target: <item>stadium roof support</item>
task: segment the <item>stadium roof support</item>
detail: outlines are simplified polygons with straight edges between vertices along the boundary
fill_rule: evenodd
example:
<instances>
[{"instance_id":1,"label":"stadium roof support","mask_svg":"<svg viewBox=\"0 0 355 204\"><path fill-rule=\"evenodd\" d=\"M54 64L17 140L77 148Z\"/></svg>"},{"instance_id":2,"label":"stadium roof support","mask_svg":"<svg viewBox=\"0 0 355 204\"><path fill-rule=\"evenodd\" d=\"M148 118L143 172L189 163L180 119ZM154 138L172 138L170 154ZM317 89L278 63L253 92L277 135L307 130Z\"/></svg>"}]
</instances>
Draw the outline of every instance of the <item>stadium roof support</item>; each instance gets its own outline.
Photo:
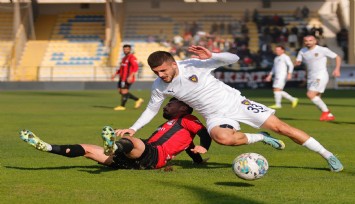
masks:
<instances>
[{"instance_id":1,"label":"stadium roof support","mask_svg":"<svg viewBox=\"0 0 355 204\"><path fill-rule=\"evenodd\" d=\"M355 9L355 0L349 0L350 2L350 19L349 17L350 22L349 31L349 35L348 40L349 38L348 45L348 49L349 59L348 63L354 65L355 63L355 13L354 15Z\"/></svg>"}]
</instances>

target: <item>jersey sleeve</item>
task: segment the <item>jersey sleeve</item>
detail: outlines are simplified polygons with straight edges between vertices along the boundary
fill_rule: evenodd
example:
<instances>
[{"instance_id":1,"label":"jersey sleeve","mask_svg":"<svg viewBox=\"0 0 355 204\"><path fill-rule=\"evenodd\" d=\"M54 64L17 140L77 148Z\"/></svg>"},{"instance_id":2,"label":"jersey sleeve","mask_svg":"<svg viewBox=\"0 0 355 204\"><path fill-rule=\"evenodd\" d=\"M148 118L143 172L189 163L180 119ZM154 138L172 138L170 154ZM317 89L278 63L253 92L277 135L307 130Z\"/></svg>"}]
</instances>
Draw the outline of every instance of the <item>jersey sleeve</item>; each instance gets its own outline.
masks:
<instances>
[{"instance_id":1,"label":"jersey sleeve","mask_svg":"<svg viewBox=\"0 0 355 204\"><path fill-rule=\"evenodd\" d=\"M181 122L182 126L189 131L194 134L197 134L201 129L205 128L203 124L200 122L198 118L192 115L187 115L185 116L184 116Z\"/></svg>"},{"instance_id":2,"label":"jersey sleeve","mask_svg":"<svg viewBox=\"0 0 355 204\"><path fill-rule=\"evenodd\" d=\"M330 48L324 47L323 49L324 55L330 58L336 58L337 56L338 55L329 49Z\"/></svg>"},{"instance_id":3,"label":"jersey sleeve","mask_svg":"<svg viewBox=\"0 0 355 204\"><path fill-rule=\"evenodd\" d=\"M133 54L130 58L129 62L131 66L131 71L135 73L138 71L138 64L137 59Z\"/></svg>"},{"instance_id":4,"label":"jersey sleeve","mask_svg":"<svg viewBox=\"0 0 355 204\"><path fill-rule=\"evenodd\" d=\"M296 61L298 61L302 62L303 56L302 57L302 53L301 49L298 53L297 58L296 56Z\"/></svg>"},{"instance_id":5,"label":"jersey sleeve","mask_svg":"<svg viewBox=\"0 0 355 204\"><path fill-rule=\"evenodd\" d=\"M208 150L211 144L212 139L211 138L206 128L198 119L198 118L192 115L186 115L188 116L184 116L181 122L181 125L186 129L192 133L196 135L197 134L200 138L200 145L207 149Z\"/></svg>"},{"instance_id":6,"label":"jersey sleeve","mask_svg":"<svg viewBox=\"0 0 355 204\"><path fill-rule=\"evenodd\" d=\"M191 65L197 68L201 68L213 70L219 67L228 65L236 63L239 59L240 58L236 55L231 53L225 52L223 53L212 53L212 57L210 59L202 60L196 59L194 58L186 60L180 62L181 64L185 64L185 66L191 66Z\"/></svg>"},{"instance_id":7,"label":"jersey sleeve","mask_svg":"<svg viewBox=\"0 0 355 204\"><path fill-rule=\"evenodd\" d=\"M145 125L151 121L158 112L162 103L164 102L165 97L156 87L156 83L154 83L152 89L151 93L151 97L146 109L145 110L134 124L129 128L136 131L141 128Z\"/></svg>"},{"instance_id":8,"label":"jersey sleeve","mask_svg":"<svg viewBox=\"0 0 355 204\"><path fill-rule=\"evenodd\" d=\"M288 73L293 73L294 67L294 66L289 56L286 55L285 58L285 62L288 68Z\"/></svg>"}]
</instances>

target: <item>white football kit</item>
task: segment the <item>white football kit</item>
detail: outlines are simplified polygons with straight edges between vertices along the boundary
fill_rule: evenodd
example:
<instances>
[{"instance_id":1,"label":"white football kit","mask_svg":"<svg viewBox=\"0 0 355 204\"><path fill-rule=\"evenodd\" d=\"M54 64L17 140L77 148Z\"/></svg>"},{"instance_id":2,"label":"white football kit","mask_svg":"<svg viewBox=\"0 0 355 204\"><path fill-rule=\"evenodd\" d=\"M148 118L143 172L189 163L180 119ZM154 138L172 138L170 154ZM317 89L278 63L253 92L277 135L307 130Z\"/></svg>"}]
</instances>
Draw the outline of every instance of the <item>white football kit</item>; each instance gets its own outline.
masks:
<instances>
[{"instance_id":1,"label":"white football kit","mask_svg":"<svg viewBox=\"0 0 355 204\"><path fill-rule=\"evenodd\" d=\"M316 45L311 51L307 48L302 48L299 52L297 56L297 61L304 61L306 65L307 69L307 89L311 91L316 91L320 93L323 93L325 89L329 79L329 77L327 69L327 57L332 58L336 58L337 54L333 52L329 49L328 48Z\"/></svg>"},{"instance_id":2,"label":"white football kit","mask_svg":"<svg viewBox=\"0 0 355 204\"><path fill-rule=\"evenodd\" d=\"M240 130L239 122L244 123L256 128L260 127L270 115L276 112L261 104L248 100L237 90L216 79L211 72L215 69L219 67L235 63L238 61L239 57L231 53L213 53L211 58L206 60L192 59L177 62L179 73L170 83L166 83L158 77L152 87L151 98L145 111L131 128L136 131L149 122L158 112L162 103L167 96L175 97L184 102L197 111L206 119L207 127L209 133L213 127L225 124L231 125L236 130Z\"/></svg>"},{"instance_id":3,"label":"white football kit","mask_svg":"<svg viewBox=\"0 0 355 204\"><path fill-rule=\"evenodd\" d=\"M294 67L292 62L289 56L285 54L282 54L282 55L275 57L273 67L271 71L272 74L274 74L273 87L274 88L276 88L283 89L286 83L288 73L290 73L292 74Z\"/></svg>"}]
</instances>

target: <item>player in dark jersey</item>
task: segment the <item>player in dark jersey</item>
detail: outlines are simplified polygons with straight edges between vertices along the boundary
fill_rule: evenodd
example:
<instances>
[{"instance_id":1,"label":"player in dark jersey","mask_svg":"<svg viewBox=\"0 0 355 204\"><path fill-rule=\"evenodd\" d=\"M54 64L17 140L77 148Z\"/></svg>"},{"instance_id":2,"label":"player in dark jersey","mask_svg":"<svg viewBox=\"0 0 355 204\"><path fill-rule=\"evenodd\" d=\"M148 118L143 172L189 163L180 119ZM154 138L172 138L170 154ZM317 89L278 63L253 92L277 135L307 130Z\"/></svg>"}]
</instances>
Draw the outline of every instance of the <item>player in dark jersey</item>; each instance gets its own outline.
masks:
<instances>
[{"instance_id":1,"label":"player in dark jersey","mask_svg":"<svg viewBox=\"0 0 355 204\"><path fill-rule=\"evenodd\" d=\"M96 145L87 144L65 145L51 145L43 141L28 130L24 130L20 132L20 138L37 149L43 151L69 157L76 157L83 156L98 162L101 164L112 167L116 169L158 169L164 167L168 161L175 157L176 155L185 150L189 156L193 159L194 163L201 163L204 161L199 153L206 153L211 143L211 139L206 129L200 121L195 116L191 115L192 108L173 97L163 109L163 117L167 119L165 123L158 127L156 131L147 139L140 139L129 136L125 136L116 141L115 131L111 127L105 126L102 132L102 137L104 141L104 148ZM200 145L195 146L193 140L196 133L200 138Z\"/></svg>"},{"instance_id":2,"label":"player in dark jersey","mask_svg":"<svg viewBox=\"0 0 355 204\"><path fill-rule=\"evenodd\" d=\"M112 81L117 76L119 76L119 80L117 85L119 93L121 94L121 105L118 106L113 109L118 111L127 109L125 107L125 106L128 99L131 99L135 101L135 108L139 108L142 104L145 101L141 98L138 98L129 92L129 89L131 86L135 81L136 74L138 71L138 64L137 59L131 52L131 45L125 44L123 47L123 51L125 56L123 57L121 62L120 67L112 76Z\"/></svg>"}]
</instances>

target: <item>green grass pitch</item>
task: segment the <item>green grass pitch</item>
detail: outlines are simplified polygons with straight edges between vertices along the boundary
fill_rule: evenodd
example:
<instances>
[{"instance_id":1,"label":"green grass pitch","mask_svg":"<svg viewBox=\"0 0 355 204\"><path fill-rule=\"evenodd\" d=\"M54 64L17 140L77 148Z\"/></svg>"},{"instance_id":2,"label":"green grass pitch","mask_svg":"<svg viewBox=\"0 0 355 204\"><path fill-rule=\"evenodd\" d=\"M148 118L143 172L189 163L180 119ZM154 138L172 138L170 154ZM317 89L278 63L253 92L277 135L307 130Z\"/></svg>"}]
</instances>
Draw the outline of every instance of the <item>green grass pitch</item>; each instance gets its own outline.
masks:
<instances>
[{"instance_id":1,"label":"green grass pitch","mask_svg":"<svg viewBox=\"0 0 355 204\"><path fill-rule=\"evenodd\" d=\"M100 131L103 126L110 125L116 128L128 128L139 116L143 109L134 110L132 101L128 101L127 110L122 112L113 111L113 107L118 105L120 98L116 91L4 91L0 92L0 203L184 203L297 203L355 203L355 90L327 90L323 98L336 117L334 122L319 122L320 111L305 97L305 89L288 89L289 93L300 98L300 103L296 109L292 109L290 103L283 99L283 108L277 111L276 115L288 123L309 133L340 158L345 168L341 173L329 172L326 161L318 155L282 136L273 134L275 137L282 138L286 144L285 150L278 151L260 143L247 146L233 147L223 146L213 143L209 152L203 157L211 157L207 166L194 166L184 152L177 156L171 163L174 171L152 170L143 171L129 170L111 170L85 158L68 158L39 151L19 140L18 131L25 128L32 131L43 140L52 144L73 144L84 143L101 145ZM236 156L245 152L258 152L267 158L270 166L268 173L262 179L254 181L241 180L234 175L231 168L231 163ZM250 99L270 106L273 102L273 96L271 90L245 90L242 94ZM152 122L138 132L137 137L147 137L164 121L160 112ZM144 98L146 103L149 99L149 91L134 90L133 93ZM243 132L255 132L260 131L242 124Z\"/></svg>"}]
</instances>

